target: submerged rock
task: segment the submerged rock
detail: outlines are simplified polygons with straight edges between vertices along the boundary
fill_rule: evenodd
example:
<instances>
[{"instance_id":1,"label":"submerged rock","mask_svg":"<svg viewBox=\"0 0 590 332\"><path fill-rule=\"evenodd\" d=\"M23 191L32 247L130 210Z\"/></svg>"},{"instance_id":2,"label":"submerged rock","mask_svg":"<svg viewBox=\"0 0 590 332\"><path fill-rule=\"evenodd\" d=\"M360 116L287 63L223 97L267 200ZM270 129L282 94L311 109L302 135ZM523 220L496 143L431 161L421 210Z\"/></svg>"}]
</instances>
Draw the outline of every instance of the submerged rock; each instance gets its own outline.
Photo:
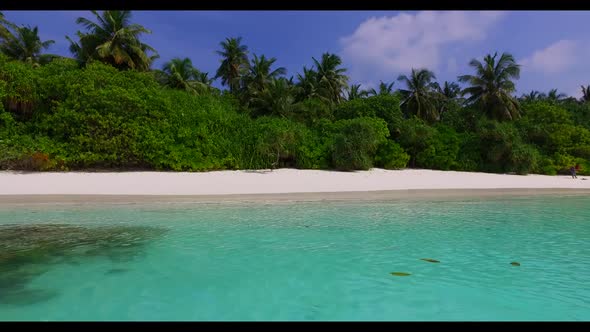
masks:
<instances>
[{"instance_id":1,"label":"submerged rock","mask_svg":"<svg viewBox=\"0 0 590 332\"><path fill-rule=\"evenodd\" d=\"M50 256L58 258L83 255L90 256L99 256L114 251L127 251L132 247L136 247L146 244L150 240L164 233L164 229L136 226L103 226L85 227L73 225L47 224L39 224L35 225L0 225L0 264L15 262L27 263L44 259Z\"/></svg>"},{"instance_id":2,"label":"submerged rock","mask_svg":"<svg viewBox=\"0 0 590 332\"><path fill-rule=\"evenodd\" d=\"M164 234L165 230L159 228L140 226L125 226L115 225L82 227L84 226L57 224L16 224L11 225L0 225L0 303L13 304L29 304L46 300L57 295L51 291L40 289L31 290L26 287L35 278L51 269L53 264L60 263L76 263L97 257L104 257L114 260L127 261L137 256L150 241Z\"/></svg>"},{"instance_id":3,"label":"submerged rock","mask_svg":"<svg viewBox=\"0 0 590 332\"><path fill-rule=\"evenodd\" d=\"M511 262L510 264L513 266L520 266L521 264L517 262Z\"/></svg>"},{"instance_id":4,"label":"submerged rock","mask_svg":"<svg viewBox=\"0 0 590 332\"><path fill-rule=\"evenodd\" d=\"M118 274L125 273L129 271L128 269L118 268L115 268L111 269L104 273L107 275Z\"/></svg>"},{"instance_id":5,"label":"submerged rock","mask_svg":"<svg viewBox=\"0 0 590 332\"><path fill-rule=\"evenodd\" d=\"M436 263L440 263L440 261L434 259L426 258L422 258L420 259L427 262Z\"/></svg>"},{"instance_id":6,"label":"submerged rock","mask_svg":"<svg viewBox=\"0 0 590 332\"><path fill-rule=\"evenodd\" d=\"M0 291L0 304L9 305L22 306L35 304L40 302L44 302L49 300L57 296L59 294L56 292L51 290L39 289L28 289L20 288L18 289L10 290L6 290Z\"/></svg>"},{"instance_id":7,"label":"submerged rock","mask_svg":"<svg viewBox=\"0 0 590 332\"><path fill-rule=\"evenodd\" d=\"M391 272L390 274L394 276L407 276L411 275L410 273L400 272Z\"/></svg>"}]
</instances>

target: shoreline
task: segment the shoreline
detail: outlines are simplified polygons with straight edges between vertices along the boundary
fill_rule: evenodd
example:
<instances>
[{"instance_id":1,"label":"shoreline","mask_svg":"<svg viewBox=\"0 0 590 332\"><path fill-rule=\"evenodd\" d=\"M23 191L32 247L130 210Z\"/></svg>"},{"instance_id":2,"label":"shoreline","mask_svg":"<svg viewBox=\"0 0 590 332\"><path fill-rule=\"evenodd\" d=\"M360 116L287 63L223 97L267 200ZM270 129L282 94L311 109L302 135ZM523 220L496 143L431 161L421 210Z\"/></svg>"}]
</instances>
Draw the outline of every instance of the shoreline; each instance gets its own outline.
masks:
<instances>
[{"instance_id":1,"label":"shoreline","mask_svg":"<svg viewBox=\"0 0 590 332\"><path fill-rule=\"evenodd\" d=\"M79 172L57 173L24 173L5 171L0 173L0 204L39 203L130 202L197 202L262 201L382 200L417 199L444 199L474 197L556 195L590 195L590 181L584 181L582 176L575 180L568 176L515 175L408 169L404 170L393 170L373 169L369 171L343 172L316 170L281 169L277 170L241 171L223 171L198 173L164 172L113 172L93 173Z\"/></svg>"},{"instance_id":2,"label":"shoreline","mask_svg":"<svg viewBox=\"0 0 590 332\"><path fill-rule=\"evenodd\" d=\"M197 204L220 203L262 203L317 202L348 202L353 201L357 202L410 201L420 200L443 201L488 198L492 199L506 197L559 196L579 196L590 195L590 189L555 189L551 188L539 189L525 189L518 188L514 189L427 189L409 190L334 192L259 194L207 195L0 195L0 206L28 204L57 204L61 205L68 204L76 205L91 204L108 204L112 205L174 203L184 204L189 203Z\"/></svg>"}]
</instances>

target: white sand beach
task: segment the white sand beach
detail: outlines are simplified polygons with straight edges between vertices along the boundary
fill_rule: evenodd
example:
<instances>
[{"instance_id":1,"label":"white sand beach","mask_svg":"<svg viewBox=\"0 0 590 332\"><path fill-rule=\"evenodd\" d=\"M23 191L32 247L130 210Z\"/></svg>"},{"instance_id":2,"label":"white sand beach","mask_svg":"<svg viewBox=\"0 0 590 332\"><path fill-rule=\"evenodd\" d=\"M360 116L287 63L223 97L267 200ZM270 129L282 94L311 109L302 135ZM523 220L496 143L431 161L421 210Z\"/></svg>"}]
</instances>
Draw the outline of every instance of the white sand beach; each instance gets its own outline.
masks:
<instances>
[{"instance_id":1,"label":"white sand beach","mask_svg":"<svg viewBox=\"0 0 590 332\"><path fill-rule=\"evenodd\" d=\"M590 190L590 180L584 180L584 175L573 180L571 176L513 175L426 170L392 170L374 169L369 171L345 172L310 170L280 169L271 171L223 171L198 173L156 172L99 172L95 173L83 172L51 173L0 172L0 195L155 195L162 196L171 195L180 196L184 195L199 196L270 194L366 192L413 190L427 190L444 189L448 190L469 189L526 189L534 194L535 189L557 189L561 191L570 189L580 191Z\"/></svg>"}]
</instances>

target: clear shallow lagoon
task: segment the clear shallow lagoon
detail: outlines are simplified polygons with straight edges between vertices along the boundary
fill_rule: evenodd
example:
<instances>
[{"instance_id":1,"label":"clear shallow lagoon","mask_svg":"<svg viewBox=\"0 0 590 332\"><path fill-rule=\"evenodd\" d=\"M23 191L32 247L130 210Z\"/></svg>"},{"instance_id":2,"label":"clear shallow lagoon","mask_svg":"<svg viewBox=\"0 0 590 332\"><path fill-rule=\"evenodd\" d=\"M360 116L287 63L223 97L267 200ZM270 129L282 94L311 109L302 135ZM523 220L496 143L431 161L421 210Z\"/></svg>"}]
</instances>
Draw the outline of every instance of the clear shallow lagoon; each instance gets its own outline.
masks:
<instances>
[{"instance_id":1,"label":"clear shallow lagoon","mask_svg":"<svg viewBox=\"0 0 590 332\"><path fill-rule=\"evenodd\" d=\"M436 201L266 203L73 205L35 205L0 208L0 320L519 320L590 320L590 196L540 196ZM410 276L392 276L390 272L406 272ZM420 258L436 259L441 263L426 262Z\"/></svg>"}]
</instances>

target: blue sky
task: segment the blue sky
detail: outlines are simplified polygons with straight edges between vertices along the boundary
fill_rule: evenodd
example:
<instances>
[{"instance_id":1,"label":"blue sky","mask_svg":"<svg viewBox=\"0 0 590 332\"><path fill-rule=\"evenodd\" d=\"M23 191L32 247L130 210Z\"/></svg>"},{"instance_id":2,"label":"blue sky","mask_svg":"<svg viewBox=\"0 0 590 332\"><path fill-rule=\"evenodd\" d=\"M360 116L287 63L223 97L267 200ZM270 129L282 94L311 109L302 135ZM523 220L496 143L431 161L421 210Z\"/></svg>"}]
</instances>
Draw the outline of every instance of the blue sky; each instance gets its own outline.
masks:
<instances>
[{"instance_id":1,"label":"blue sky","mask_svg":"<svg viewBox=\"0 0 590 332\"><path fill-rule=\"evenodd\" d=\"M360 83L367 87L376 86L381 80L390 82L413 68L426 67L434 71L439 81L456 80L457 75L471 73L468 63L474 57L480 58L490 52L511 52L522 66L521 79L517 82L518 94L534 89L544 91L554 88L569 95L580 96L580 85L590 83L590 11L516 11L509 12L475 11L454 12L442 11L427 12L362 11L134 11L133 21L153 31L143 40L157 49L161 57L154 65L159 68L166 61L174 57L190 57L197 68L213 75L219 64L219 58L215 53L224 37L242 36L251 53L277 58L277 65L287 67L289 77L301 71L303 66L312 66L311 57L319 58L324 51L341 55L353 83ZM68 45L64 35L74 36L79 27L74 20L80 16L91 18L92 14L86 11L5 11L6 18L18 24L38 25L42 38L57 41L48 52L69 56Z\"/></svg>"}]
</instances>

